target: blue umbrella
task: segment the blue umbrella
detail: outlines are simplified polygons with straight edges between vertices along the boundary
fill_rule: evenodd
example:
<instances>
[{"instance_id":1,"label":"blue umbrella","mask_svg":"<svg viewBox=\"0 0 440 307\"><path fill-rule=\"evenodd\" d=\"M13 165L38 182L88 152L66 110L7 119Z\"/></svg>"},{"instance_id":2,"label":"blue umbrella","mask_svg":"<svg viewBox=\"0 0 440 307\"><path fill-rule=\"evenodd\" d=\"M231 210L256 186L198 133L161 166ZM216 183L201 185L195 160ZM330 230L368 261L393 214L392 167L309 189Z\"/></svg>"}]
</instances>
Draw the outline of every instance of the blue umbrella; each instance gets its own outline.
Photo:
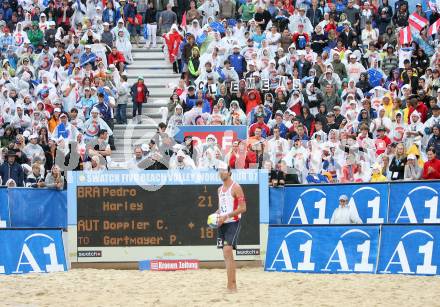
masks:
<instances>
[{"instance_id":1,"label":"blue umbrella","mask_svg":"<svg viewBox=\"0 0 440 307\"><path fill-rule=\"evenodd\" d=\"M198 36L197 40L196 41L197 45L200 46L205 42L207 38L207 34L205 33L201 34L203 35Z\"/></svg>"},{"instance_id":2,"label":"blue umbrella","mask_svg":"<svg viewBox=\"0 0 440 307\"><path fill-rule=\"evenodd\" d=\"M372 87L380 86L383 76L383 74L379 71L375 69L371 68L369 69L368 70L369 80Z\"/></svg>"},{"instance_id":3,"label":"blue umbrella","mask_svg":"<svg viewBox=\"0 0 440 307\"><path fill-rule=\"evenodd\" d=\"M222 23L218 22L215 21L215 22L210 23L210 27L215 31L219 32L223 34L225 31L225 29Z\"/></svg>"}]
</instances>

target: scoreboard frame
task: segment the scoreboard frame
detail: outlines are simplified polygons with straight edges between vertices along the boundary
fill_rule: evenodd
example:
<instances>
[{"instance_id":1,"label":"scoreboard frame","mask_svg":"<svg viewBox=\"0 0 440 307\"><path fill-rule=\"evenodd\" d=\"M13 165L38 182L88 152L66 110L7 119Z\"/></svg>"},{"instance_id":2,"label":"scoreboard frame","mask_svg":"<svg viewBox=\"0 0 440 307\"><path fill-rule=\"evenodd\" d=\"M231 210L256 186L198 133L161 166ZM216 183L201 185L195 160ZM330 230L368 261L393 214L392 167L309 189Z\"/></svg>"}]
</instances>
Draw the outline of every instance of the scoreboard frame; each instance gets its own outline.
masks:
<instances>
[{"instance_id":1,"label":"scoreboard frame","mask_svg":"<svg viewBox=\"0 0 440 307\"><path fill-rule=\"evenodd\" d=\"M149 259L197 259L201 261L216 261L223 260L222 251L216 248L216 231L209 228L206 224L207 215L217 210L218 200L216 190L222 184L217 173L212 171L147 171L135 170L119 171L99 172L68 172L68 212L69 254L71 262L133 262ZM243 186L248 205L248 211L244 215L235 260L264 260L269 217L268 190L268 173L260 170L235 170L232 178ZM164 208L165 216L160 214ZM174 208L173 204L180 204Z\"/></svg>"}]
</instances>

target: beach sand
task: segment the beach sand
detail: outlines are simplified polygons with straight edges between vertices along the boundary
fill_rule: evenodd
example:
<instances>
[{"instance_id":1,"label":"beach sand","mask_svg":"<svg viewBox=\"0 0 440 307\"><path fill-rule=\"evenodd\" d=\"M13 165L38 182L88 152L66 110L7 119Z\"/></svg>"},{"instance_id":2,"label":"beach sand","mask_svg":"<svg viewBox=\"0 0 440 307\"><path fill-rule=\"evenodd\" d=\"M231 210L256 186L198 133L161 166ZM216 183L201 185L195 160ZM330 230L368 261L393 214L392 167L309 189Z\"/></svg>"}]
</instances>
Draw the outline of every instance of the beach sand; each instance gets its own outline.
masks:
<instances>
[{"instance_id":1,"label":"beach sand","mask_svg":"<svg viewBox=\"0 0 440 307\"><path fill-rule=\"evenodd\" d=\"M148 271L76 269L63 273L16 275L0 276L0 306L7 306L185 306L223 306L227 305L240 306L391 306L440 306L440 277L384 275L334 275L312 274L280 273L265 272L259 268L243 268L238 270L237 278L239 291L234 294L226 294L225 289L226 273L221 269L203 269L198 271L174 272L154 272Z\"/></svg>"}]
</instances>

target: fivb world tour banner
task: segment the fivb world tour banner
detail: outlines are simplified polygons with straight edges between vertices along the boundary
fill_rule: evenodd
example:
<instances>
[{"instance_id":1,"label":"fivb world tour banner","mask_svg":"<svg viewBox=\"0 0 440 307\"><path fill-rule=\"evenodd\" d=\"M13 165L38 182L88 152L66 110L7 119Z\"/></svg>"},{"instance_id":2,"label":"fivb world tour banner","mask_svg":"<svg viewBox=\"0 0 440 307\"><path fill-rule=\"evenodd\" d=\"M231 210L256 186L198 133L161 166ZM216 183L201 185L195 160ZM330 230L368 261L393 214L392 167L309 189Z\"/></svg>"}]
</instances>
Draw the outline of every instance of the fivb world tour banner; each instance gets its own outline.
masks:
<instances>
[{"instance_id":1,"label":"fivb world tour banner","mask_svg":"<svg viewBox=\"0 0 440 307\"><path fill-rule=\"evenodd\" d=\"M407 183L359 184L293 186L282 189L272 189L270 198L281 200L270 204L270 219L272 224L306 225L311 224L329 224L332 214L339 204L339 197L344 194L348 196L350 206L357 211L360 218L364 224L405 224L409 223L416 224L440 223L438 195L440 191L440 182L434 181L428 181Z\"/></svg>"},{"instance_id":2,"label":"fivb world tour banner","mask_svg":"<svg viewBox=\"0 0 440 307\"><path fill-rule=\"evenodd\" d=\"M435 275L439 273L440 257L436 256L440 251L440 225L394 225L372 226L367 225L345 226L270 226L265 266L265 271L311 272L316 273L358 273Z\"/></svg>"},{"instance_id":3,"label":"fivb world tour banner","mask_svg":"<svg viewBox=\"0 0 440 307\"><path fill-rule=\"evenodd\" d=\"M20 274L34 272L53 272L66 271L67 267L61 230L22 230L2 229L0 232L0 274Z\"/></svg>"}]
</instances>

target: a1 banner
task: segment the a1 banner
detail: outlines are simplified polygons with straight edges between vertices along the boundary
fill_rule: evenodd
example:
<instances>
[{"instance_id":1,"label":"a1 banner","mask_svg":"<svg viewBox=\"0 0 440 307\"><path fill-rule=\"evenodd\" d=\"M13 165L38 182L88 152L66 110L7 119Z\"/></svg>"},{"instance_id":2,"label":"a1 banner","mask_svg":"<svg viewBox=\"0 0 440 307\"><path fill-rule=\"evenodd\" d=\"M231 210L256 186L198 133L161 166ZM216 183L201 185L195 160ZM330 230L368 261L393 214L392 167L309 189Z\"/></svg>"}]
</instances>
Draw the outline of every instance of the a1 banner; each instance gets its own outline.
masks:
<instances>
[{"instance_id":1,"label":"a1 banner","mask_svg":"<svg viewBox=\"0 0 440 307\"><path fill-rule=\"evenodd\" d=\"M282 223L291 225L302 224L329 224L334 211L339 205L339 197L342 195L347 195L349 199L348 205L358 212L358 214L363 224L382 224L387 221L388 199L388 184L370 184L368 185L319 185L295 187L286 187L285 190L283 216Z\"/></svg>"},{"instance_id":2,"label":"a1 banner","mask_svg":"<svg viewBox=\"0 0 440 307\"><path fill-rule=\"evenodd\" d=\"M417 224L440 223L439 200L440 182L431 182L427 183L423 182L417 183L408 183L390 184L389 216L388 223L393 224L399 224L406 223Z\"/></svg>"},{"instance_id":3,"label":"a1 banner","mask_svg":"<svg viewBox=\"0 0 440 307\"><path fill-rule=\"evenodd\" d=\"M434 275L439 274L440 259L439 255L440 251L440 225L416 225L412 226L390 225L383 225L382 230L380 252L378 267L377 273L385 274L389 273L400 274Z\"/></svg>"},{"instance_id":4,"label":"a1 banner","mask_svg":"<svg viewBox=\"0 0 440 307\"><path fill-rule=\"evenodd\" d=\"M268 242L265 265L265 271L313 272L316 273L376 273L376 267L379 244L379 226L291 226L269 226Z\"/></svg>"},{"instance_id":5,"label":"a1 banner","mask_svg":"<svg viewBox=\"0 0 440 307\"><path fill-rule=\"evenodd\" d=\"M33 272L37 273L67 271L67 267L61 230L20 230L4 229L0 231L0 273L5 274L20 274Z\"/></svg>"}]
</instances>

